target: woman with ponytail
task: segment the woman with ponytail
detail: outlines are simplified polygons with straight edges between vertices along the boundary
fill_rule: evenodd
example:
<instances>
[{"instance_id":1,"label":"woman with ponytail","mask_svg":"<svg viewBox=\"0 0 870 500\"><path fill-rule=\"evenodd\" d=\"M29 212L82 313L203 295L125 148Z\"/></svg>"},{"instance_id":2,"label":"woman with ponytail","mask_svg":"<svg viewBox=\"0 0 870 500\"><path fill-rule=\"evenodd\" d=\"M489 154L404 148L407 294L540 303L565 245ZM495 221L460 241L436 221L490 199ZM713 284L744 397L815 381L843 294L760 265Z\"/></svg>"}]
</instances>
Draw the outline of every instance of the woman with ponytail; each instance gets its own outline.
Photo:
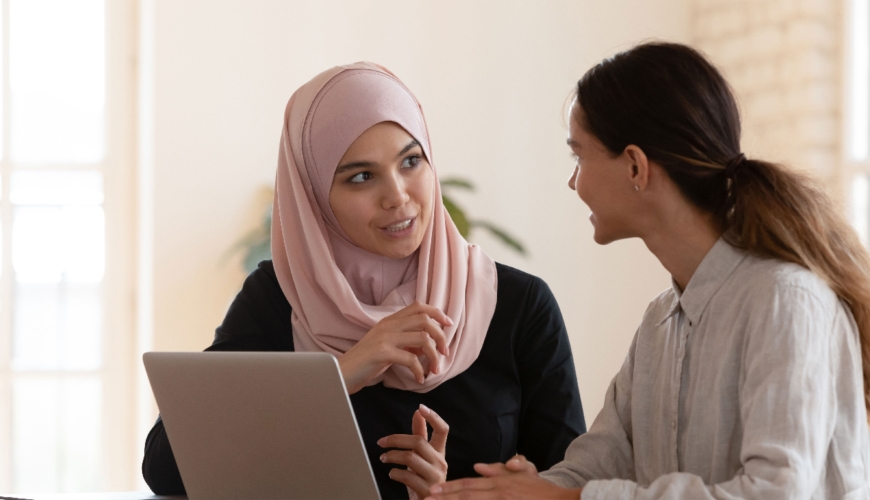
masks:
<instances>
[{"instance_id":1,"label":"woman with ponytail","mask_svg":"<svg viewBox=\"0 0 870 500\"><path fill-rule=\"evenodd\" d=\"M867 420L870 388L870 256L830 200L811 180L781 165L746 157L740 149L740 120L733 93L719 72L697 51L679 44L646 43L599 63L580 79L571 111L568 143L578 160L568 184L590 208L595 240L601 244L638 236L672 275L672 285L650 303L622 367L610 385L603 408L587 434L574 439L563 461L540 475L523 456L504 464L476 465L483 477L432 486L435 498L732 499L869 499L870 491L870 444Z\"/></svg>"}]
</instances>

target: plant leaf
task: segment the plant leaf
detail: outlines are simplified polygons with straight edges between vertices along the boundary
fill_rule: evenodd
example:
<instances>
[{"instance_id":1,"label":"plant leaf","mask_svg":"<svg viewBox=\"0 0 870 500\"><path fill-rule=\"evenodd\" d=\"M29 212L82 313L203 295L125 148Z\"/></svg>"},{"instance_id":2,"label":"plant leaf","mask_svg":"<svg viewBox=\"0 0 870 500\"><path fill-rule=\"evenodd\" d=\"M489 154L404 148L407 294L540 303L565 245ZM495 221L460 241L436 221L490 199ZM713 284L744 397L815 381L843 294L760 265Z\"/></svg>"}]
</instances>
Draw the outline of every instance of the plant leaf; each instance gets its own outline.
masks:
<instances>
[{"instance_id":1,"label":"plant leaf","mask_svg":"<svg viewBox=\"0 0 870 500\"><path fill-rule=\"evenodd\" d=\"M470 227L469 222L463 210L458 206L448 197L442 194L442 201L448 213L462 236L467 239Z\"/></svg>"},{"instance_id":2,"label":"plant leaf","mask_svg":"<svg viewBox=\"0 0 870 500\"><path fill-rule=\"evenodd\" d=\"M244 259L243 265L248 273L249 274L255 270L260 261L271 259L271 247L270 240L267 236L267 238L249 247Z\"/></svg>"},{"instance_id":3,"label":"plant leaf","mask_svg":"<svg viewBox=\"0 0 870 500\"><path fill-rule=\"evenodd\" d=\"M460 178L447 178L440 181L441 187L454 188L452 187L464 189L471 191L475 189L474 185L470 181Z\"/></svg>"},{"instance_id":4,"label":"plant leaf","mask_svg":"<svg viewBox=\"0 0 870 500\"><path fill-rule=\"evenodd\" d=\"M508 246L512 248L521 255L525 256L527 253L524 247L520 241L502 229L487 221L473 220L475 221L470 221L470 226L475 228L480 227L487 230L494 236Z\"/></svg>"}]
</instances>

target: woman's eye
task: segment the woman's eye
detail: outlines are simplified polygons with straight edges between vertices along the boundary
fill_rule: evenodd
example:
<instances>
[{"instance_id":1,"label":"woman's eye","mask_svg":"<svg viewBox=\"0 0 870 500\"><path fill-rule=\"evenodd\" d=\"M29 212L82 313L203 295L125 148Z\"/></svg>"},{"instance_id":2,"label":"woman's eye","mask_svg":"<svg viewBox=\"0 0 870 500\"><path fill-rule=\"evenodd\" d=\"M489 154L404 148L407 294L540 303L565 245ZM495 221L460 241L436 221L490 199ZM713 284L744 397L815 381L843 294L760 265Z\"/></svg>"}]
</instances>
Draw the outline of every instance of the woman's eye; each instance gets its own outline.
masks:
<instances>
[{"instance_id":1,"label":"woman's eye","mask_svg":"<svg viewBox=\"0 0 870 500\"><path fill-rule=\"evenodd\" d=\"M364 182L372 177L370 173L368 172L361 172L348 179L348 182L353 183L360 183Z\"/></svg>"},{"instance_id":2,"label":"woman's eye","mask_svg":"<svg viewBox=\"0 0 870 500\"><path fill-rule=\"evenodd\" d=\"M422 157L418 155L412 155L405 158L402 166L406 168L413 168L419 165L422 160Z\"/></svg>"}]
</instances>

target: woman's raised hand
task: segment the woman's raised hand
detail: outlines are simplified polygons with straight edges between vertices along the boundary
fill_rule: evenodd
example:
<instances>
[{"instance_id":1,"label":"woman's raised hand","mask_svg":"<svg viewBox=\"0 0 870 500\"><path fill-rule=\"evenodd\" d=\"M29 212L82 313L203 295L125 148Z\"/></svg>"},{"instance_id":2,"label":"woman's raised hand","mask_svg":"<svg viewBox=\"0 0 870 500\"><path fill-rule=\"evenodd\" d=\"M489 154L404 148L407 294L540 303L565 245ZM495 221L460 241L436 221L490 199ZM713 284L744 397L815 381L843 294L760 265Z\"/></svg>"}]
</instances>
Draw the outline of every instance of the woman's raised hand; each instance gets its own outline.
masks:
<instances>
[{"instance_id":1,"label":"woman's raised hand","mask_svg":"<svg viewBox=\"0 0 870 500\"><path fill-rule=\"evenodd\" d=\"M382 462L403 465L408 469L394 468L389 473L390 478L407 486L421 499L429 495L431 486L445 481L448 467L445 457L446 444L449 427L447 423L432 410L421 404L419 409L414 414L412 420L412 435L396 434L379 439L378 445L384 448L394 448L380 456ZM432 438L428 440L427 421L432 427Z\"/></svg>"},{"instance_id":2,"label":"woman's raised hand","mask_svg":"<svg viewBox=\"0 0 870 500\"><path fill-rule=\"evenodd\" d=\"M383 373L393 364L405 366L411 370L418 382L423 383L426 372L417 357L424 353L429 361L428 371L432 373L440 373L440 355L448 356L449 350L442 327L453 325L452 320L438 308L416 302L411 305L380 321L353 347L338 358L339 365L349 394L353 394L365 387L370 381Z\"/></svg>"}]
</instances>

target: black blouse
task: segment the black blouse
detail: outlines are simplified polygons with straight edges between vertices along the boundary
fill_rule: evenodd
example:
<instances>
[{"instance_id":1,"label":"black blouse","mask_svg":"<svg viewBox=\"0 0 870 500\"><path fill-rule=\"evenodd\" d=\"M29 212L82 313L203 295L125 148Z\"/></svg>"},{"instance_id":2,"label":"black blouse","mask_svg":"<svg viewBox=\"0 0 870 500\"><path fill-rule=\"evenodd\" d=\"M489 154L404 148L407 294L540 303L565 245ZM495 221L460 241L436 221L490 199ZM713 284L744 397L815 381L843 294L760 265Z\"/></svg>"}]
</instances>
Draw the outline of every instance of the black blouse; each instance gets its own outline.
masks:
<instances>
[{"instance_id":1,"label":"black blouse","mask_svg":"<svg viewBox=\"0 0 870 500\"><path fill-rule=\"evenodd\" d=\"M466 371L424 394L388 388L382 384L366 387L350 397L361 433L382 498L408 498L406 486L389 478L388 472L397 465L380 463L379 456L385 451L375 443L382 437L396 433L411 434L411 417L421 403L435 410L450 426L446 452L449 480L476 475L472 467L477 462L504 462L519 452L544 470L561 460L569 443L586 430L568 336L558 305L547 285L541 279L497 263L498 288L496 308L479 356ZM216 331L214 342L206 351L294 351L291 327L291 307L281 290L271 261L263 261L247 279L228 311L223 323ZM155 494L184 494L184 487L162 421L159 417L146 440L142 469L144 478Z\"/></svg>"}]
</instances>

